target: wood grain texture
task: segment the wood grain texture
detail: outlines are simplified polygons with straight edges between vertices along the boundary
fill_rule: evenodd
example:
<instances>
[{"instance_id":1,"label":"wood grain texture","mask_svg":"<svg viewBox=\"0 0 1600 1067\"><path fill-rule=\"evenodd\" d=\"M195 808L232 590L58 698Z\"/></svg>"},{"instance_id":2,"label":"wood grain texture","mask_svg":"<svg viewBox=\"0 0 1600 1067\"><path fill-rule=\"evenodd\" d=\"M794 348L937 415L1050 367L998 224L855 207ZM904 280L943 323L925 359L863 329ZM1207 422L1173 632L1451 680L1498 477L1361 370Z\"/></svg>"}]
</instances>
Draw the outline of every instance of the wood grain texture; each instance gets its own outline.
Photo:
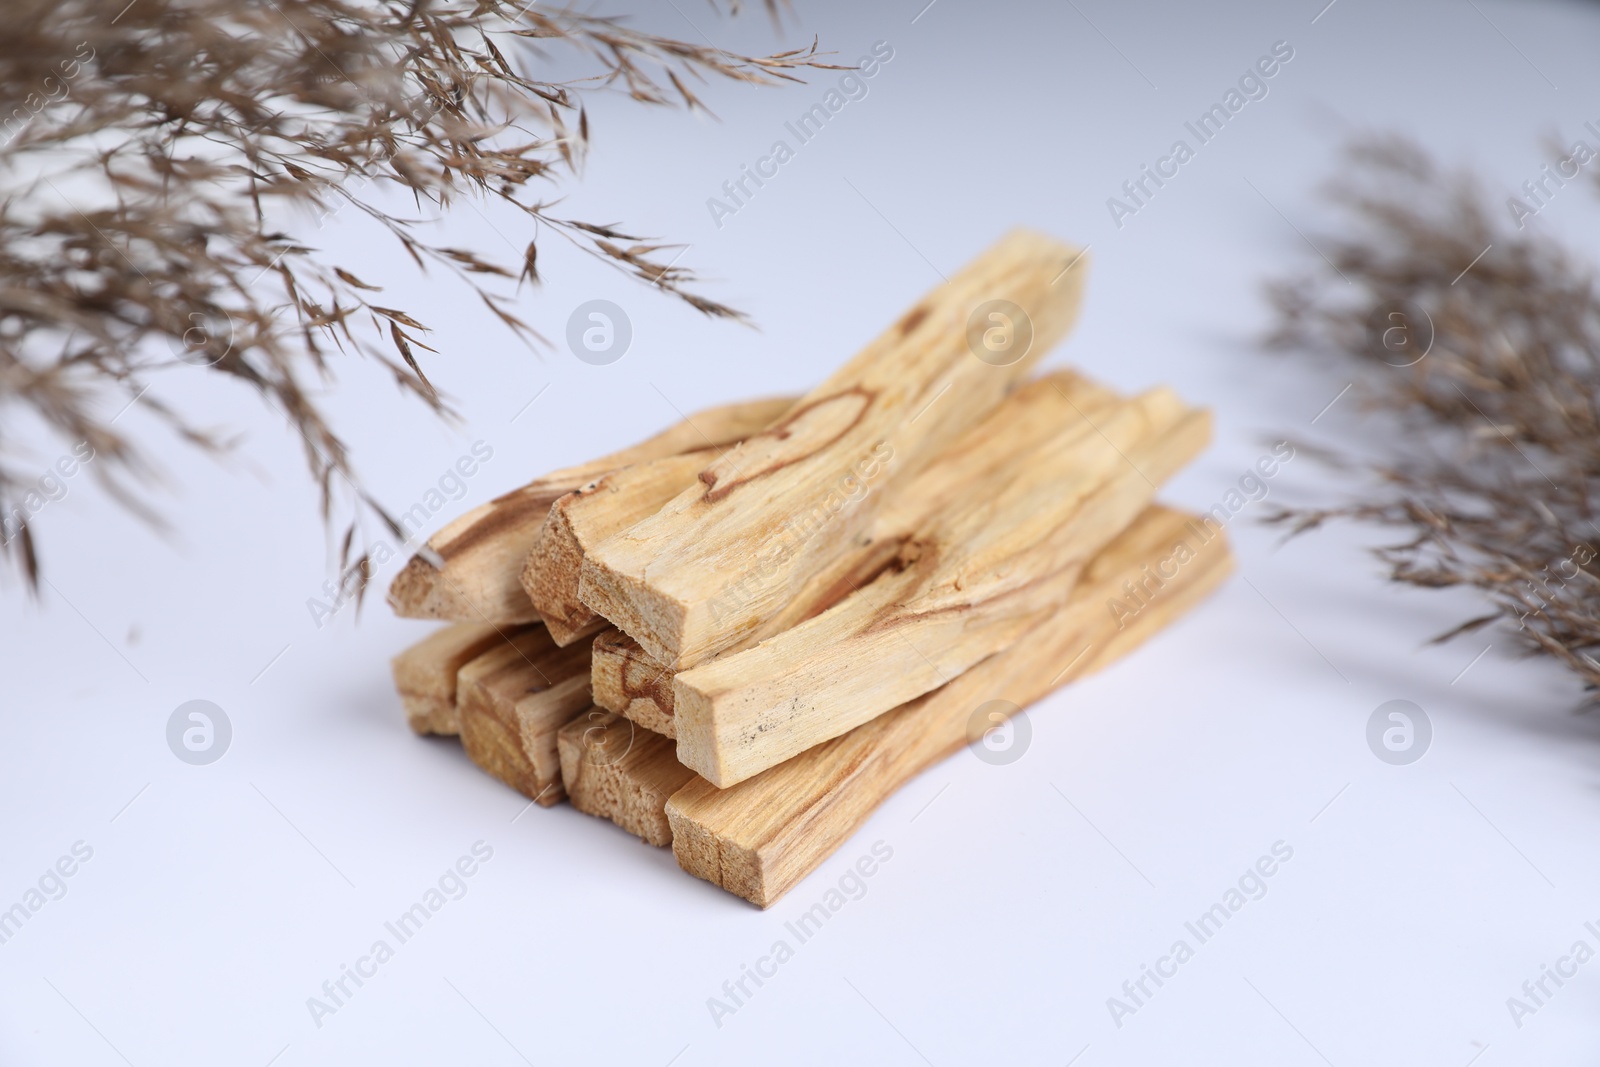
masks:
<instances>
[{"instance_id":1,"label":"wood grain texture","mask_svg":"<svg viewBox=\"0 0 1600 1067\"><path fill-rule=\"evenodd\" d=\"M597 634L592 645L591 687L594 701L600 707L625 717L639 726L670 739L677 735L672 700L672 672L648 657L632 638L613 628Z\"/></svg>"},{"instance_id":2,"label":"wood grain texture","mask_svg":"<svg viewBox=\"0 0 1600 1067\"><path fill-rule=\"evenodd\" d=\"M619 468L555 500L526 560L521 575L521 584L558 644L567 645L605 625L579 598L581 565L589 549L651 515L696 482L698 474L730 448L722 444ZM795 398L787 398L781 411L787 411Z\"/></svg>"},{"instance_id":3,"label":"wood grain texture","mask_svg":"<svg viewBox=\"0 0 1600 1067\"><path fill-rule=\"evenodd\" d=\"M583 464L553 472L471 510L442 527L394 578L387 597L393 610L402 617L505 624L541 621L520 582L521 569L552 504L559 498L616 468L670 455L737 442L766 427L786 410L789 402L783 398L730 404L701 411L636 445Z\"/></svg>"},{"instance_id":4,"label":"wood grain texture","mask_svg":"<svg viewBox=\"0 0 1600 1067\"><path fill-rule=\"evenodd\" d=\"M671 741L613 713L596 708L565 725L557 735L564 786L569 799L578 810L610 821L652 845L663 847L671 844L671 832L665 813L666 800L695 776L675 760Z\"/></svg>"},{"instance_id":5,"label":"wood grain texture","mask_svg":"<svg viewBox=\"0 0 1600 1067\"><path fill-rule=\"evenodd\" d=\"M980 738L988 722L975 714L987 702L1001 699L1023 707L1122 655L1190 609L1225 578L1233 564L1223 535L1179 512L1153 505L1088 566L1070 602L1030 637L976 665L945 686L724 791L696 777L666 804L675 854L684 869L761 906L769 907L834 851L864 822L873 810L915 774Z\"/></svg>"},{"instance_id":6,"label":"wood grain texture","mask_svg":"<svg viewBox=\"0 0 1600 1067\"><path fill-rule=\"evenodd\" d=\"M719 787L728 787L948 682L974 664L1024 638L1068 600L1082 568L1149 505L1159 484L1200 452L1209 440L1210 420L1163 388L1116 406L1096 420L1085 416L1049 421L1049 431L1026 459L999 471L928 519L886 572L823 613L749 649L675 675L673 691L678 759Z\"/></svg>"},{"instance_id":7,"label":"wood grain texture","mask_svg":"<svg viewBox=\"0 0 1600 1067\"><path fill-rule=\"evenodd\" d=\"M965 429L993 409L1046 351L1068 331L1076 316L1087 259L1082 252L1036 234L1016 230L930 294L770 428L738 445L700 472L699 481L651 516L590 550L582 565L580 596L584 603L637 640L652 657L677 669L689 668L734 645L780 610L837 557L837 547L865 532L894 488L915 475ZM986 327L987 302L1001 298L1026 311L1032 341L1004 366L980 359L968 340L970 319Z\"/></svg>"},{"instance_id":8,"label":"wood grain texture","mask_svg":"<svg viewBox=\"0 0 1600 1067\"><path fill-rule=\"evenodd\" d=\"M521 635L527 627L498 627L486 624L461 623L443 626L391 659L392 676L410 727L419 734L453 735L459 733L460 725L457 710L457 678L461 668L484 653Z\"/></svg>"},{"instance_id":9,"label":"wood grain texture","mask_svg":"<svg viewBox=\"0 0 1600 1067\"><path fill-rule=\"evenodd\" d=\"M1101 420L1122 401L1116 394L1072 371L1057 371L1022 385L888 499L869 529L837 547L835 558L809 581L789 603L717 658L727 657L777 635L825 611L878 577L934 517L962 503L980 497L1060 436L1066 427L1086 428L1086 420ZM650 657L633 639L613 628L594 639L592 684L596 703L660 734L677 737L672 683L676 673Z\"/></svg>"},{"instance_id":10,"label":"wood grain texture","mask_svg":"<svg viewBox=\"0 0 1600 1067\"><path fill-rule=\"evenodd\" d=\"M469 757L482 769L546 807L564 799L557 741L558 729L593 705L589 695L589 648L584 644L563 649L555 645L545 628L539 626L467 663L458 676L458 702L461 740Z\"/></svg>"}]
</instances>

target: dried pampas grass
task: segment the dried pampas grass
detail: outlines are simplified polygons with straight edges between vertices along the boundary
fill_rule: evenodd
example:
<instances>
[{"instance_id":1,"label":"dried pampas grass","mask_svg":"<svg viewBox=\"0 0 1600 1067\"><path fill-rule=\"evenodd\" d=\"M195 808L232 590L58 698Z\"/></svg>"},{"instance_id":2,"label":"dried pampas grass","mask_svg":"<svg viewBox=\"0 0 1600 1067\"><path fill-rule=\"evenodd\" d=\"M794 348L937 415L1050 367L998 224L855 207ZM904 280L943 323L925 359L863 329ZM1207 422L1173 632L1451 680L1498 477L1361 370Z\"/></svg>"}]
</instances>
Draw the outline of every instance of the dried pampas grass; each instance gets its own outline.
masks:
<instances>
[{"instance_id":1,"label":"dried pampas grass","mask_svg":"<svg viewBox=\"0 0 1600 1067\"><path fill-rule=\"evenodd\" d=\"M1418 147L1397 138L1356 141L1330 193L1350 225L1313 241L1328 261L1313 273L1271 289L1279 320L1273 345L1350 371L1369 406L1394 417L1404 433L1376 465L1361 459L1375 477L1358 499L1338 506L1282 509L1271 517L1299 532L1339 517L1403 529L1406 539L1378 551L1393 580L1426 588L1466 586L1481 591L1491 610L1440 636L1439 641L1501 620L1529 650L1555 657L1593 690L1600 685L1600 302L1593 265L1533 230L1516 227L1511 212L1491 203L1467 174L1442 172Z\"/></svg>"},{"instance_id":2,"label":"dried pampas grass","mask_svg":"<svg viewBox=\"0 0 1600 1067\"><path fill-rule=\"evenodd\" d=\"M700 107L692 86L711 77L758 85L794 80L801 68L825 66L812 48L754 58L640 32L609 18L524 2L402 3L385 0L19 0L7 6L0 58L0 156L0 494L6 556L36 583L40 559L32 526L41 452L18 422L28 412L69 449L89 450L98 479L139 515L158 518L141 489L158 470L149 450L114 422L135 399L196 448L220 451L226 444L146 393L155 372L187 362L248 385L298 429L326 516L351 508L340 560L345 582L360 587L369 569L352 547L363 512L399 533L392 519L360 486L345 445L325 419L311 393L330 378L336 357L356 354L381 361L401 388L440 415L449 412L416 358L427 329L404 310L383 305L377 288L271 224L295 204L318 220L349 207L381 225L416 268L451 272L470 286L487 313L526 339L534 333L511 309L515 288L538 280L538 241L554 233L713 317L739 313L693 291L694 277L670 248L558 213L549 181L573 174L588 141L587 94L618 90L640 103ZM495 198L526 216L521 253L504 263L428 238L417 220L390 212L382 188L400 189L425 211L445 212L470 198ZM540 77L557 62L586 72L557 82Z\"/></svg>"}]
</instances>

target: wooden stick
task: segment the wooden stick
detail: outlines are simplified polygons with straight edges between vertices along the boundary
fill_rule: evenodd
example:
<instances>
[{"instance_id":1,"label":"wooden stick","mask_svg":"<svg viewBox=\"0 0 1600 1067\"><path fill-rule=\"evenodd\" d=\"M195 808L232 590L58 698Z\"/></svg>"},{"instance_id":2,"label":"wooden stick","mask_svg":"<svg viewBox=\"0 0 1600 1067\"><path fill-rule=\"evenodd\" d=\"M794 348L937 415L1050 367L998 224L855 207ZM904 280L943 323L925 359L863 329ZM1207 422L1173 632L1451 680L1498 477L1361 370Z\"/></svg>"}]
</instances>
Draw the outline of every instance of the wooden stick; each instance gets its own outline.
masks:
<instances>
[{"instance_id":1,"label":"wooden stick","mask_svg":"<svg viewBox=\"0 0 1600 1067\"><path fill-rule=\"evenodd\" d=\"M671 844L671 833L665 813L666 800L695 777L676 760L671 742L615 714L596 708L565 725L558 734L562 776L568 798L578 810L609 820L652 845L665 846Z\"/></svg>"},{"instance_id":2,"label":"wooden stick","mask_svg":"<svg viewBox=\"0 0 1600 1067\"><path fill-rule=\"evenodd\" d=\"M929 691L1030 633L1068 600L1082 567L1148 506L1158 485L1201 450L1209 439L1209 417L1186 409L1171 391L1156 390L1121 406L1097 424L1083 417L1061 428L1031 459L937 514L886 573L824 613L746 651L676 674L673 684L678 759L714 784L726 788Z\"/></svg>"},{"instance_id":3,"label":"wooden stick","mask_svg":"<svg viewBox=\"0 0 1600 1067\"><path fill-rule=\"evenodd\" d=\"M559 644L565 645L596 629L598 617L578 598L581 565L588 550L649 516L695 482L697 474L726 450L709 448L621 468L555 500L521 572L522 586Z\"/></svg>"},{"instance_id":4,"label":"wooden stick","mask_svg":"<svg viewBox=\"0 0 1600 1067\"><path fill-rule=\"evenodd\" d=\"M600 707L621 715L641 727L670 739L677 737L672 696L673 673L648 657L632 638L613 628L602 631L594 640L592 647L591 685L594 702Z\"/></svg>"},{"instance_id":5,"label":"wooden stick","mask_svg":"<svg viewBox=\"0 0 1600 1067\"><path fill-rule=\"evenodd\" d=\"M457 677L462 667L497 646L523 634L525 627L503 629L489 624L460 623L444 626L391 659L392 675L410 726L417 734L459 734L460 723L457 711Z\"/></svg>"},{"instance_id":6,"label":"wooden stick","mask_svg":"<svg viewBox=\"0 0 1600 1067\"><path fill-rule=\"evenodd\" d=\"M387 595L394 612L403 617L505 624L540 621L519 580L521 568L554 500L618 467L716 445L730 445L766 427L787 409L792 400L780 398L727 405L704 410L637 445L574 467L557 470L470 511L439 529L398 573Z\"/></svg>"},{"instance_id":7,"label":"wooden stick","mask_svg":"<svg viewBox=\"0 0 1600 1067\"><path fill-rule=\"evenodd\" d=\"M1068 425L1086 429L1085 420L1102 420L1122 401L1115 394L1071 371L1060 371L1024 384L956 441L888 501L867 533L840 546L836 558L779 611L726 652L724 657L755 645L821 613L878 576L933 518L966 500L978 499L1048 446ZM632 638L612 629L594 640L592 684L596 703L658 733L676 738L672 684L675 673L650 657Z\"/></svg>"},{"instance_id":8,"label":"wooden stick","mask_svg":"<svg viewBox=\"0 0 1600 1067\"><path fill-rule=\"evenodd\" d=\"M485 771L547 807L564 799L556 737L559 728L589 708L589 649L582 645L564 649L556 646L545 629L540 626L514 639L509 645L495 648L462 667L458 680L460 735L467 754Z\"/></svg>"},{"instance_id":9,"label":"wooden stick","mask_svg":"<svg viewBox=\"0 0 1600 1067\"><path fill-rule=\"evenodd\" d=\"M697 777L672 797L666 806L676 858L684 869L766 908L771 905L838 848L884 800L920 771L981 737L986 720L973 727L979 706L998 698L1023 706L1123 655L1196 604L1222 581L1233 566L1224 537L1187 515L1154 505L1090 564L1071 601L1030 638L978 664L947 685L740 784L722 791Z\"/></svg>"},{"instance_id":10,"label":"wooden stick","mask_svg":"<svg viewBox=\"0 0 1600 1067\"><path fill-rule=\"evenodd\" d=\"M933 292L771 428L747 440L701 471L698 482L650 517L590 550L582 565L580 595L584 603L637 640L653 659L684 670L731 646L776 613L837 556L837 546L866 531L885 498L976 420L987 414L1068 329L1077 315L1085 254L1033 233L1017 230ZM1016 342L1004 356L993 356L981 343L996 334Z\"/></svg>"}]
</instances>

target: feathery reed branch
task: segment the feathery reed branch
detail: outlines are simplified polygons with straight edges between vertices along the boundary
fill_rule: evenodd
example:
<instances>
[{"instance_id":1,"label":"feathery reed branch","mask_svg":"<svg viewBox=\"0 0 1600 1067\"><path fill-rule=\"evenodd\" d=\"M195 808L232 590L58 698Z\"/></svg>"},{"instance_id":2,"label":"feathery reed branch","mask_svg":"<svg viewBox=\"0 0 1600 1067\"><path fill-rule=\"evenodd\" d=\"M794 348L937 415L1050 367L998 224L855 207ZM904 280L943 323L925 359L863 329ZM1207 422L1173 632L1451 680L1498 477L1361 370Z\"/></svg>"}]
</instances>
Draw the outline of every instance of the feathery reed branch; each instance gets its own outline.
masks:
<instances>
[{"instance_id":1,"label":"feathery reed branch","mask_svg":"<svg viewBox=\"0 0 1600 1067\"><path fill-rule=\"evenodd\" d=\"M399 536L395 521L359 485L348 449L320 410L311 390L330 381L337 357L353 354L380 361L401 389L441 416L451 412L416 358L427 327L376 298L380 287L329 261L279 221L308 213L317 224L350 207L380 225L417 269L447 271L469 286L488 313L525 340L537 336L512 308L516 288L539 280L538 241L552 233L710 315L740 319L738 311L693 292L695 276L657 245L618 228L566 217L547 199L555 181L574 174L590 137L586 95L617 90L643 104L702 107L691 86L711 78L771 86L820 63L815 45L759 58L635 31L615 19L507 0L133 0L21 0L8 6L0 48L0 186L0 505L5 555L36 586L40 564L30 519L42 505L22 416L95 456L93 472L118 499L149 520L159 517L139 489L160 471L148 450L112 422L135 399L191 445L214 452L227 444L146 393L155 373L189 362L249 386L297 428L329 522L337 499L352 510L339 561L346 584L365 581L366 559L351 557L357 525L368 512ZM512 263L428 238L423 219L390 211L388 189L399 189L425 214L445 215L464 198L494 198L527 218L526 244ZM582 74L557 81L540 75L559 61Z\"/></svg>"},{"instance_id":2,"label":"feathery reed branch","mask_svg":"<svg viewBox=\"0 0 1600 1067\"><path fill-rule=\"evenodd\" d=\"M1351 225L1315 241L1331 264L1270 291L1280 317L1273 345L1344 366L1354 373L1370 407L1394 415L1404 433L1359 499L1335 507L1282 509L1269 518L1300 532L1337 517L1404 529L1407 539L1377 551L1395 581L1423 587L1468 586L1483 593L1490 610L1436 639L1442 640L1502 619L1526 648L1555 657L1593 690L1600 682L1600 382L1600 300L1592 264L1531 230L1511 226L1511 215L1491 206L1468 174L1443 172L1417 147L1401 139L1374 137L1351 143L1346 166L1328 191Z\"/></svg>"}]
</instances>

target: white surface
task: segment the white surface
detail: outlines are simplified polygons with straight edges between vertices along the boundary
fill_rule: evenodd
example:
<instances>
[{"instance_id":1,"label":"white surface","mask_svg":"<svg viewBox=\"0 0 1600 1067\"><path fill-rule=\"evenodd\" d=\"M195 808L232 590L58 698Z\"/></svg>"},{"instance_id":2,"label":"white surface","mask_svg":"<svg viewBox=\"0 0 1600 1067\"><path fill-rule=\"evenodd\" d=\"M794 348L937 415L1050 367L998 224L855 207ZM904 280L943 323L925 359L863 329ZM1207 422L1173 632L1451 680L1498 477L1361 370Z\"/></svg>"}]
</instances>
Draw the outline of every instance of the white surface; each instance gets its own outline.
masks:
<instances>
[{"instance_id":1,"label":"white surface","mask_svg":"<svg viewBox=\"0 0 1600 1067\"><path fill-rule=\"evenodd\" d=\"M1422 647L1473 603L1386 587L1352 531L1329 531L1275 550L1276 534L1234 521L1241 577L1135 657L1033 709L1033 747L1010 767L962 754L914 781L793 894L765 913L679 872L671 858L567 807L539 811L471 767L454 744L411 737L389 688L386 658L426 628L390 618L378 600L317 630L305 606L326 576L323 539L291 436L247 396L202 387L189 370L154 387L244 432L255 469L225 470L172 449L178 538L163 542L112 509L83 477L39 518L51 582L42 606L5 596L2 908L80 839L94 855L0 952L0 1063L680 1063L1431 1064L1590 1063L1600 1042L1600 963L1591 963L1518 1029L1505 1002L1600 920L1600 865L1588 843L1599 815L1593 719L1574 717L1575 686L1551 666L1511 661L1505 635ZM821 96L832 76L780 91L708 90L721 121L609 103L594 110L595 151L570 213L694 243L687 258L763 325L760 333L704 319L550 243L541 263L552 281L524 306L558 347L570 309L595 296L621 302L634 320L633 350L609 368L519 349L454 281L417 282L386 243L350 222L318 239L436 330L428 371L469 416L460 432L439 427L367 369L349 368L333 404L382 500L404 510L479 438L496 452L468 489L477 502L539 471L626 443L699 405L811 385L937 280L1017 222L1094 244L1094 270L1082 327L1059 354L1125 389L1167 381L1217 410L1218 444L1165 495L1177 504L1210 506L1281 431L1302 432L1345 382L1254 350L1267 318L1258 283L1306 262L1320 210L1311 194L1343 129L1393 125L1485 170L1501 197L1539 169L1543 134L1577 134L1600 85L1592 54L1600 12L1579 4L1365 3L1251 5L937 4L821 5L799 0L801 28L850 61L883 38L896 57L743 211L714 228L704 202ZM1293 43L1293 62L1144 209L1116 230L1104 204L1278 39ZM479 839L495 852L454 900L319 1029L306 1003ZM737 1013L715 1026L706 1005L880 839L894 858ZM1106 1005L1280 839L1294 858L1120 1029ZM1368 714L1392 698L1416 700L1433 719L1433 749L1411 767L1381 764L1364 742ZM191 768L168 752L163 728L176 705L197 697L226 708L235 737L220 763ZM700 29L728 48L774 48L767 23L678 4ZM1591 194L1571 188L1533 223L1593 246ZM1272 481L1276 498L1333 491L1304 457ZM466 211L451 240L505 252L489 225ZM677 36L698 33L674 7L649 5L643 24ZM1358 435L1362 417L1346 396L1314 430Z\"/></svg>"}]
</instances>

